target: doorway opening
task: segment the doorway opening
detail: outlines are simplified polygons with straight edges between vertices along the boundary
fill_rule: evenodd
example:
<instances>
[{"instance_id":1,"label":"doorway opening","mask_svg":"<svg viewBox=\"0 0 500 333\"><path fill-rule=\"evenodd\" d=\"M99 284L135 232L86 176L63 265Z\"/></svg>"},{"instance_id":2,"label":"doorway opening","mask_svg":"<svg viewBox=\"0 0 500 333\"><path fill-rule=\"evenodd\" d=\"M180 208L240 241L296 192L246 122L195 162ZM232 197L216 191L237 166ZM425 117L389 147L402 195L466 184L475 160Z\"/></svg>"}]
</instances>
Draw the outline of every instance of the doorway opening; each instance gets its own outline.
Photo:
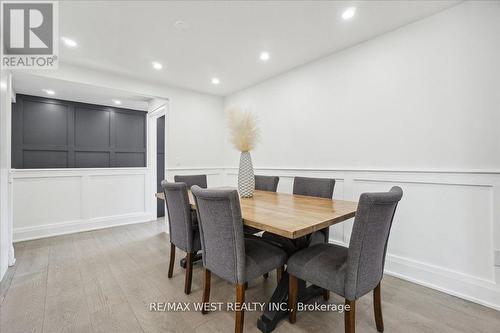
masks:
<instances>
[{"instance_id":1,"label":"doorway opening","mask_svg":"<svg viewBox=\"0 0 500 333\"><path fill-rule=\"evenodd\" d=\"M156 144L157 149L156 154L156 165L157 175L156 180L157 192L162 192L161 183L165 178L165 118L165 114L157 119L156 123L157 127ZM165 216L165 205L164 200L157 199L157 217L161 217Z\"/></svg>"}]
</instances>

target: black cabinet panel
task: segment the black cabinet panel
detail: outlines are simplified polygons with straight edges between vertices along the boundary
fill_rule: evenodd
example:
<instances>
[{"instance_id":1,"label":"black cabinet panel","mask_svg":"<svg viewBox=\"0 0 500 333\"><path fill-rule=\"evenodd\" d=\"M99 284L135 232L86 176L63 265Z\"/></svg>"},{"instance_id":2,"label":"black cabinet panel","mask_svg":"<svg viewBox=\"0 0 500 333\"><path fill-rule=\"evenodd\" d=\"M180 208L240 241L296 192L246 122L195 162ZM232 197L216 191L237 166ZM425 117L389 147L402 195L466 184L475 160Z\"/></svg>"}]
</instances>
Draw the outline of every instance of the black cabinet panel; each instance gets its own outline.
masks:
<instances>
[{"instance_id":1,"label":"black cabinet panel","mask_svg":"<svg viewBox=\"0 0 500 333\"><path fill-rule=\"evenodd\" d=\"M110 111L98 110L87 108L75 107L75 146L90 147L101 147L106 148L110 147Z\"/></svg>"},{"instance_id":2,"label":"black cabinet panel","mask_svg":"<svg viewBox=\"0 0 500 333\"><path fill-rule=\"evenodd\" d=\"M18 94L13 105L12 124L12 168L71 168L146 167L146 112L46 98Z\"/></svg>"},{"instance_id":3,"label":"black cabinet panel","mask_svg":"<svg viewBox=\"0 0 500 333\"><path fill-rule=\"evenodd\" d=\"M116 153L115 154L115 162L117 167L141 167L145 165L145 153L138 153L122 152L118 152Z\"/></svg>"},{"instance_id":4,"label":"black cabinet panel","mask_svg":"<svg viewBox=\"0 0 500 333\"><path fill-rule=\"evenodd\" d=\"M75 154L75 168L104 168L109 167L110 163L110 152L79 152L78 150Z\"/></svg>"},{"instance_id":5,"label":"black cabinet panel","mask_svg":"<svg viewBox=\"0 0 500 333\"><path fill-rule=\"evenodd\" d=\"M140 116L140 115L128 113L116 112L115 114L116 136L116 148L122 148L126 147L129 148L140 148L145 147L145 134L144 130L145 124L145 118Z\"/></svg>"},{"instance_id":6,"label":"black cabinet panel","mask_svg":"<svg viewBox=\"0 0 500 333\"><path fill-rule=\"evenodd\" d=\"M46 102L35 102L27 100L23 104L23 124L22 128L23 132L23 144L44 145L67 145L67 132L68 126L67 115L68 113L67 106L63 105Z\"/></svg>"},{"instance_id":7,"label":"black cabinet panel","mask_svg":"<svg viewBox=\"0 0 500 333\"><path fill-rule=\"evenodd\" d=\"M67 163L67 159L68 153L65 151L45 151L41 150L35 151L25 150L23 153L24 164L26 169L39 168L66 168Z\"/></svg>"}]
</instances>

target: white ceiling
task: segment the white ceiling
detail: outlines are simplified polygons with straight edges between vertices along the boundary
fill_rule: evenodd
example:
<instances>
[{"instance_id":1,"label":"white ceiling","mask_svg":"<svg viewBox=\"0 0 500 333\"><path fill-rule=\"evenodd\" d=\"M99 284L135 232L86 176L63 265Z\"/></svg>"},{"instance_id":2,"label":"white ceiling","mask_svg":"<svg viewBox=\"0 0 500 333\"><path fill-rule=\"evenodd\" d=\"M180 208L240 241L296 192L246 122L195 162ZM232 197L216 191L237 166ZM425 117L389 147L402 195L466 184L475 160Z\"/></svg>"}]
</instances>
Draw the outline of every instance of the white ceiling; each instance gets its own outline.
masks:
<instances>
[{"instance_id":1,"label":"white ceiling","mask_svg":"<svg viewBox=\"0 0 500 333\"><path fill-rule=\"evenodd\" d=\"M16 72L13 76L13 86L16 93L59 99L102 105L146 111L158 100L153 97L140 95L124 91L99 87L47 77L32 75L20 72ZM55 95L50 96L45 93L44 89L54 90ZM113 100L119 100L122 104L116 105Z\"/></svg>"},{"instance_id":2,"label":"white ceiling","mask_svg":"<svg viewBox=\"0 0 500 333\"><path fill-rule=\"evenodd\" d=\"M460 1L434 1L192 1L188 2L134 1L60 1L60 35L76 40L80 46L71 50L61 44L60 50L61 60L68 63L116 73L152 82L165 84L218 95L226 95L298 66L435 13L455 4ZM351 6L357 6L356 16L350 22L341 19L342 11ZM173 24L180 20L187 22L191 28L186 31L178 31ZM271 54L270 60L264 63L259 60L259 53L265 50ZM164 67L161 71L153 70L151 61L160 61ZM221 82L217 87L211 83L211 77L219 77Z\"/></svg>"}]
</instances>

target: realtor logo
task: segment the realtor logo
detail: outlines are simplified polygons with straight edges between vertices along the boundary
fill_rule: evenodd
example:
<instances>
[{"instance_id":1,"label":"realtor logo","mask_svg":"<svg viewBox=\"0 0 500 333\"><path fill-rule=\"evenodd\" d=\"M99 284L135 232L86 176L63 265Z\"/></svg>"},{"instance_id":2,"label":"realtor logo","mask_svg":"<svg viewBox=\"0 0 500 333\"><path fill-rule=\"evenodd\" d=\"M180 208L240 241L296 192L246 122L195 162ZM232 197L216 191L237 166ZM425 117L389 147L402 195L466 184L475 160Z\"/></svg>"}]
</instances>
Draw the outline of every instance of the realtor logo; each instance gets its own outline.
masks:
<instances>
[{"instance_id":1,"label":"realtor logo","mask_svg":"<svg viewBox=\"0 0 500 333\"><path fill-rule=\"evenodd\" d=\"M2 48L1 61L2 67L13 69L24 69L57 68L58 34L58 3L54 1L26 2L14 1L3 1L1 6L2 28Z\"/></svg>"}]
</instances>

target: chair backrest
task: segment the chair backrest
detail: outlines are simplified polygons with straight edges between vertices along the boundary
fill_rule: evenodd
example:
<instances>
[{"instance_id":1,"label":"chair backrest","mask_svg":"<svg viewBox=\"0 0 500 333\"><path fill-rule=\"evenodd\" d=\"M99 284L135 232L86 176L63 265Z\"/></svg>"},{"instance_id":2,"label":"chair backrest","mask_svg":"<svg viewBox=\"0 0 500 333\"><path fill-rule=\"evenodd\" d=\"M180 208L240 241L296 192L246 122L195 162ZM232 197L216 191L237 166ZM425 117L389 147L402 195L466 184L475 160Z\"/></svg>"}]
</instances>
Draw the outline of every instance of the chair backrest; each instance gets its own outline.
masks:
<instances>
[{"instance_id":1,"label":"chair backrest","mask_svg":"<svg viewBox=\"0 0 500 333\"><path fill-rule=\"evenodd\" d=\"M207 188L207 176L205 175L175 175L174 177L174 181L177 182L181 182L186 183L188 190L189 188L190 190L193 185L197 185L202 188Z\"/></svg>"},{"instance_id":2,"label":"chair backrest","mask_svg":"<svg viewBox=\"0 0 500 333\"><path fill-rule=\"evenodd\" d=\"M255 189L257 190L275 192L277 191L277 187L279 182L279 177L275 176L271 176L255 175Z\"/></svg>"},{"instance_id":3,"label":"chair backrest","mask_svg":"<svg viewBox=\"0 0 500 333\"><path fill-rule=\"evenodd\" d=\"M300 195L319 197L324 198L332 198L335 184L335 179L323 178L296 177L295 177L293 187L293 194Z\"/></svg>"},{"instance_id":4,"label":"chair backrest","mask_svg":"<svg viewBox=\"0 0 500 333\"><path fill-rule=\"evenodd\" d=\"M345 298L352 300L358 298L375 288L382 279L388 240L396 208L403 195L403 190L399 187L395 186L389 192L373 193L363 193L360 198L351 235L347 263L347 272L345 280Z\"/></svg>"},{"instance_id":5,"label":"chair backrest","mask_svg":"<svg viewBox=\"0 0 500 333\"><path fill-rule=\"evenodd\" d=\"M242 217L238 193L236 190L210 189L203 189L197 186L193 186L192 190L197 206L198 220L204 267L220 277L232 283L241 283L245 281L245 248Z\"/></svg>"},{"instance_id":6,"label":"chair backrest","mask_svg":"<svg viewBox=\"0 0 500 333\"><path fill-rule=\"evenodd\" d=\"M189 252L193 252L193 227L192 223L191 212L186 183L172 183L165 181L160 182L164 192L169 224L169 234L170 240L174 245L183 250Z\"/></svg>"}]
</instances>

